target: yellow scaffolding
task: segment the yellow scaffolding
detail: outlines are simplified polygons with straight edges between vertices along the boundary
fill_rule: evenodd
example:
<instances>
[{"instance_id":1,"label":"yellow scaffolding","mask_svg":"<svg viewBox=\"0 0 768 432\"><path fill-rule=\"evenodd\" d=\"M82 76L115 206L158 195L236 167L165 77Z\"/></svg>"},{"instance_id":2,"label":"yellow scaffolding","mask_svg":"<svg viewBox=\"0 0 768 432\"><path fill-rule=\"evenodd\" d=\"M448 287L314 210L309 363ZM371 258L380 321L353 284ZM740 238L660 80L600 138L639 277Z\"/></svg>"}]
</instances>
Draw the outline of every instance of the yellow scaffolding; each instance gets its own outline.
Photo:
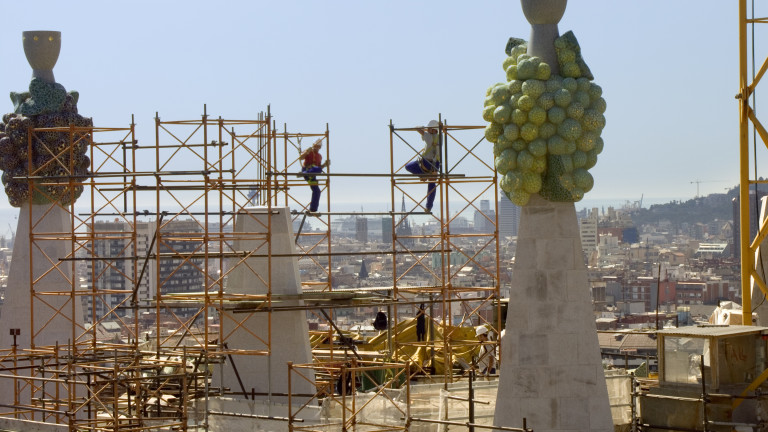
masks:
<instances>
[{"instance_id":1,"label":"yellow scaffolding","mask_svg":"<svg viewBox=\"0 0 768 432\"><path fill-rule=\"evenodd\" d=\"M461 376L454 368L457 357L479 347L471 327L485 324L496 334L500 333L498 235L495 214L481 211L477 204L483 194L498 195L495 170L479 154L483 127L439 125L445 166L438 180L440 210L430 215L420 210L424 184L395 163L403 154L416 156L395 146L407 144L416 128L390 128L390 172L354 174L328 172L318 175L328 212L310 215L321 228L297 233L295 258L309 262L316 270L302 280L302 295L273 295L270 271L262 275L247 266L249 257L276 258L270 243L270 217L258 232L232 232L235 217L253 217L279 206L299 209L291 214L296 225L309 217L297 191L307 191L299 157L302 139L322 139L330 155L329 130L317 133L277 132L269 109L255 120L212 118L205 109L200 119L175 121L154 119L155 142L141 145L136 139L133 118L128 128L65 128L30 130L30 145L39 134L56 133L68 136L68 147L56 150L64 153L88 145L91 168L87 177L72 175L71 167L62 167L60 177L43 177L33 170L26 179L32 191L45 197L49 187L83 188L85 209L51 199L48 208L65 212L72 225L72 232L41 233L31 213L30 252L51 241L66 242L71 253L56 259L47 257L45 274L68 274L66 291L38 290L30 262L31 310L29 321L30 347L0 350L0 387L13 388L14 402L0 408L0 417L67 424L70 430L139 431L170 427L180 430L207 426L189 414L189 404L214 396L249 397L246 389L213 388L208 381L213 365L271 353L273 311L300 309L318 315L330 325L314 352L312 365L286 365L294 376L308 368L318 372L315 397L341 402L342 425L361 424L356 398L336 397L327 388L332 377L357 377L382 388L406 388L416 375L451 382ZM334 176L379 177L392 185L392 211L380 215L392 218L392 251L332 251L331 224L332 210L331 181ZM334 324L336 308L387 308L391 330L409 317L408 310L420 303L430 304L429 322L437 323L442 336L414 342L398 331L388 331L383 349L365 359L359 358L347 334ZM392 286L342 290L334 287L332 267L334 257L353 255L392 257ZM251 316L268 314L266 337L252 333L255 349L232 349L227 341ZM45 346L35 343L36 336L53 323L51 316L66 318L71 337L67 345ZM263 294L227 293L225 281L237 267L268 288ZM457 230L459 213L476 210L491 228L488 233L470 233ZM403 232L400 228L416 215L435 221L437 234ZM432 352L430 364L412 362L408 353L414 349ZM461 266L475 266L481 277L471 282L462 281ZM410 286L409 278L427 275L434 282L426 287ZM109 321L118 323L119 332L104 336L98 327ZM396 212L396 191L408 199L408 209ZM367 426L384 430L408 430L404 427L372 423ZM87 311L87 324L76 318L80 303ZM408 398L395 406L407 420ZM250 241L258 246L239 251L238 241ZM305 306L286 306L285 300L305 300ZM53 309L52 298L66 299ZM481 175L465 175L480 166ZM293 424L294 430L309 430Z\"/></svg>"},{"instance_id":2,"label":"yellow scaffolding","mask_svg":"<svg viewBox=\"0 0 768 432\"><path fill-rule=\"evenodd\" d=\"M502 327L501 317L499 245L497 224L498 200L497 178L495 168L480 152L487 148L482 126L449 125L439 115L438 132L441 149L441 171L433 176L422 179L405 171L405 165L419 158L420 138L419 127L397 128L390 122L391 184L392 209L396 208L398 194L402 194L405 211L417 214L425 209L424 182L436 182L438 205L433 212L423 215L438 228L430 233L415 232L409 227L407 215L392 221L393 243L393 301L419 300L430 305L428 335L421 341L402 340L397 332L394 336L394 356L400 358L404 349L410 352L416 347L422 347L430 353L429 365L417 364L415 373L434 372L437 368L434 352L439 351L443 353L441 376L446 384L454 381L453 365L456 359L452 347L461 347L460 351L465 355L466 345L480 347L473 334L467 335L463 328L485 325L496 338L486 343L496 352ZM471 210L478 221L487 225L485 232L470 232L460 226L462 215ZM431 277L433 283L429 286L410 286L407 281L411 275ZM477 275L473 281L462 280L462 271L467 265L477 270ZM482 208L482 197L490 192L493 199L492 213ZM441 338L434 337L434 323L444 330ZM392 316L399 322L399 308L395 306ZM411 155L409 159L394 160L404 154ZM461 313L460 320L453 322L457 312ZM441 322L434 322L436 314Z\"/></svg>"}]
</instances>

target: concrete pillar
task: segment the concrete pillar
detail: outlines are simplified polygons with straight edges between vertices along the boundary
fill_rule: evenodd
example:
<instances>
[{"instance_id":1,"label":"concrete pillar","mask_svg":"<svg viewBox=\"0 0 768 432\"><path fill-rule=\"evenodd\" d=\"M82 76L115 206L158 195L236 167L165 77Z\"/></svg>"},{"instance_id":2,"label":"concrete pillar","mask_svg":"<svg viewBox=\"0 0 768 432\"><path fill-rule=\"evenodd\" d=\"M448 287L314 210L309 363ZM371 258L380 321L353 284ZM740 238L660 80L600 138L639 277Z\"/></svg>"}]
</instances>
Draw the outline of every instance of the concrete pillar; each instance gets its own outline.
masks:
<instances>
[{"instance_id":1,"label":"concrete pillar","mask_svg":"<svg viewBox=\"0 0 768 432\"><path fill-rule=\"evenodd\" d=\"M57 343L63 348L76 337L83 333L83 317L81 299L66 295L39 295L31 302L32 283L30 273L36 281L34 286L35 292L70 292L73 287L72 262L58 259L71 257L72 226L69 213L61 207L45 205L33 205L26 202L21 205L4 303L0 311L0 349L10 349L14 339L9 333L10 328L20 328L20 334L16 339L19 349L44 346L51 346ZM29 238L31 224L37 237L31 249ZM30 205L33 213L30 221ZM45 234L46 240L40 239Z\"/></svg>"},{"instance_id":2,"label":"concrete pillar","mask_svg":"<svg viewBox=\"0 0 768 432\"><path fill-rule=\"evenodd\" d=\"M312 358L305 310L273 312L271 316L271 355L232 356L246 392L288 394L288 361L298 364L312 363ZM269 228L272 255L295 254L294 239L289 207L273 208L270 216L266 207L251 207L236 216L235 225L236 240L233 247L238 251L254 251L254 255L267 255L268 244L263 238ZM269 314L265 312L234 314L228 311L221 323L229 349L250 350L267 350L270 330ZM266 282L270 263L267 257L251 257L233 269L229 275L225 290L228 294L266 294L268 290ZM271 261L271 286L273 295L302 293L297 256L284 257L273 257ZM227 361L223 371L214 371L214 379L235 392L241 391L231 363ZM298 394L314 394L315 388L310 382L293 375L292 392ZM303 300L281 300L279 306L303 306ZM274 396L272 400L285 402L287 398ZM314 374L308 371L304 374L314 382ZM230 266L236 265L236 259L230 259ZM244 322L238 328L235 320ZM256 396L265 400L269 396Z\"/></svg>"},{"instance_id":3,"label":"concrete pillar","mask_svg":"<svg viewBox=\"0 0 768 432\"><path fill-rule=\"evenodd\" d=\"M11 349L14 339L9 330L15 328L20 330L16 340L18 350L58 345L64 355L68 345L84 332L81 296L38 294L32 302L31 290L40 293L70 292L77 285L73 282L72 261L58 261L72 256L72 226L69 213L59 206L34 205L27 202L23 203L20 209L14 246L4 303L0 311L0 349ZM10 404L14 403L11 380L1 379L0 387L9 391L0 391L0 404ZM46 389L47 396L33 393L32 397L54 399L56 385L48 385ZM30 404L29 386L20 385L26 390L21 391L19 403ZM38 236L30 249L30 228ZM19 375L29 376L33 371L25 369ZM52 409L67 409L60 406ZM59 389L66 394L67 389ZM31 276L35 281L33 288Z\"/></svg>"},{"instance_id":4,"label":"concrete pillar","mask_svg":"<svg viewBox=\"0 0 768 432\"><path fill-rule=\"evenodd\" d=\"M524 417L528 426L538 432L557 431L614 431L589 292L586 268L583 261L577 218L574 203L553 203L534 194L522 211L505 333L502 343L502 364L494 422L498 426L522 427Z\"/></svg>"}]
</instances>

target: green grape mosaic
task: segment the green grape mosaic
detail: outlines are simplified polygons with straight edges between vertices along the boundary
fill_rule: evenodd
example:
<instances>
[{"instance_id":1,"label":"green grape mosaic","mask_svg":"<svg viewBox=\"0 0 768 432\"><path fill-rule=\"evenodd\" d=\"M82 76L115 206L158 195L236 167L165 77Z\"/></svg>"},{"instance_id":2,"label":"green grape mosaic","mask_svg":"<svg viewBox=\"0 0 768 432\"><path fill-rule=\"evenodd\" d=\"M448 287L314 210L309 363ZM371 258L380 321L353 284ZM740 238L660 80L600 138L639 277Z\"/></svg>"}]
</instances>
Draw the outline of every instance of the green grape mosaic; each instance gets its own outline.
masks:
<instances>
[{"instance_id":1,"label":"green grape mosaic","mask_svg":"<svg viewBox=\"0 0 768 432\"><path fill-rule=\"evenodd\" d=\"M507 57L503 63L507 81L495 84L487 90L482 119L490 122L485 130L485 138L493 144L494 162L500 179L500 187L513 203L524 207L534 193L550 201L559 202L578 202L593 187L594 179L588 170L595 165L604 145L600 136L605 124L606 103L602 96L602 88L594 83L592 74L582 58L578 42L572 32L568 32L554 41L560 75L552 73L552 67L537 57L527 54L527 43L521 39L512 38L507 45Z\"/></svg>"}]
</instances>

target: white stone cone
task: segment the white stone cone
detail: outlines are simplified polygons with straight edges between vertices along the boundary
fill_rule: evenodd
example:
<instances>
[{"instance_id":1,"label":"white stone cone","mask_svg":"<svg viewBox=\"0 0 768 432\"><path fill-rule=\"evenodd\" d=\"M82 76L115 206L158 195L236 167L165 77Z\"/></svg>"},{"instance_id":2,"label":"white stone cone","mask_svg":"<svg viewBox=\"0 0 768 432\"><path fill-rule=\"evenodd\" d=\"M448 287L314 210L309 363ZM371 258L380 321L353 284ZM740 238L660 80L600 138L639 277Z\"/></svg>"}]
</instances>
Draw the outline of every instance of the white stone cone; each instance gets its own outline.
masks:
<instances>
[{"instance_id":1,"label":"white stone cone","mask_svg":"<svg viewBox=\"0 0 768 432\"><path fill-rule=\"evenodd\" d=\"M0 349L11 349L14 339L10 334L10 329L19 329L19 334L16 338L17 350L46 347L60 346L62 351L84 332L82 304L79 297L70 295L74 285L71 261L60 261L61 258L70 258L72 250L72 226L69 212L56 205L33 205L26 201L20 208L12 259L4 303L0 311ZM9 379L1 379L0 387L9 391L0 391L0 404L12 404L14 400ZM29 397L37 398L44 397L36 390L35 394L30 395L28 388L21 393L20 402L29 404ZM50 394L55 393L55 385L48 385L46 392ZM30 230L34 230L35 240L30 246ZM32 370L24 370L22 374L36 373ZM36 292L37 296L32 297L32 288ZM53 409L67 410L65 406Z\"/></svg>"},{"instance_id":2,"label":"white stone cone","mask_svg":"<svg viewBox=\"0 0 768 432\"><path fill-rule=\"evenodd\" d=\"M268 313L256 312L251 315L226 313L220 321L229 348L240 350L271 350L270 355L232 356L246 393L253 391L261 394L256 399L268 399L270 394L274 395L271 400L283 403L287 402L287 397L275 395L288 393L288 361L298 364L312 363L308 326L305 310L271 312L271 324ZM235 232L244 238L234 241L234 248L238 251L253 251L256 256L249 258L231 271L225 289L228 294L266 294L268 288L265 283L270 265L267 255L268 244L262 238L269 227L271 236L271 253L275 255L289 255L295 253L294 239L289 207L272 208L271 227L269 223L267 207L254 207L246 209L251 213L237 214L235 222ZM287 294L294 295L301 293L301 283L298 270L298 259L294 256L272 257L271 266L271 286L273 295ZM242 391L231 364L227 363L213 374L214 386L223 385L236 393ZM316 389L310 382L315 380L313 370L303 369L306 380L292 375L292 393L301 395L314 394ZM302 306L304 301L298 300L281 300L280 306ZM292 402L298 406L305 402L306 398L295 397ZM264 342L268 342L271 331L271 347ZM252 239L246 239L249 232Z\"/></svg>"},{"instance_id":3,"label":"white stone cone","mask_svg":"<svg viewBox=\"0 0 768 432\"><path fill-rule=\"evenodd\" d=\"M524 417L528 426L537 432L560 431L614 431L585 268L574 203L552 203L534 194L522 210L505 333L502 343L502 362L494 421L497 426L522 427Z\"/></svg>"}]
</instances>

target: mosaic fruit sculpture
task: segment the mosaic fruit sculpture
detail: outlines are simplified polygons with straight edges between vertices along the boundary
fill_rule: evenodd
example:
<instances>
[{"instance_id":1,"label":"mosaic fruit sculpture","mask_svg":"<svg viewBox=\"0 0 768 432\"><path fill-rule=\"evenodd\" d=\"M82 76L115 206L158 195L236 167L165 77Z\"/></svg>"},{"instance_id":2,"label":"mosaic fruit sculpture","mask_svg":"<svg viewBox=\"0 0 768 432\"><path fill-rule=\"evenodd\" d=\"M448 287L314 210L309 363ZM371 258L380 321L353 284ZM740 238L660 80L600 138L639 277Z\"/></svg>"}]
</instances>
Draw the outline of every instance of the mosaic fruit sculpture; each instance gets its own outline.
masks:
<instances>
[{"instance_id":1,"label":"mosaic fruit sculpture","mask_svg":"<svg viewBox=\"0 0 768 432\"><path fill-rule=\"evenodd\" d=\"M77 130L71 136L69 131L49 131L39 130L31 134L31 129L46 128L60 128L72 126L83 128L92 127L92 120L79 115L77 110L78 92L67 92L61 84L47 82L39 78L32 78L28 92L18 93L12 92L10 96L14 104L14 113L4 114L0 123L0 168L3 172L2 182L11 205L17 207L28 200L35 204L42 204L55 201L63 205L72 204L83 192L83 184L71 184L70 177L80 183L87 174L90 162L87 152L90 135L87 131ZM43 177L47 179L35 179L38 191L30 194L30 182L26 176Z\"/></svg>"},{"instance_id":2,"label":"mosaic fruit sculpture","mask_svg":"<svg viewBox=\"0 0 768 432\"><path fill-rule=\"evenodd\" d=\"M485 130L485 138L494 144L493 151L501 188L513 203L522 206L527 204L532 194L538 194L548 200L558 202L577 202L593 187L593 176L587 171L596 164L598 155L603 151L603 141L600 136L605 124L606 103L602 96L602 89L592 82L593 76L581 56L579 44L571 31L554 40L560 74L553 74L551 66L534 56L527 55L527 43L520 39L510 39L506 51L508 56L503 63L507 81L491 86L486 93L483 117L489 123Z\"/></svg>"}]
</instances>

